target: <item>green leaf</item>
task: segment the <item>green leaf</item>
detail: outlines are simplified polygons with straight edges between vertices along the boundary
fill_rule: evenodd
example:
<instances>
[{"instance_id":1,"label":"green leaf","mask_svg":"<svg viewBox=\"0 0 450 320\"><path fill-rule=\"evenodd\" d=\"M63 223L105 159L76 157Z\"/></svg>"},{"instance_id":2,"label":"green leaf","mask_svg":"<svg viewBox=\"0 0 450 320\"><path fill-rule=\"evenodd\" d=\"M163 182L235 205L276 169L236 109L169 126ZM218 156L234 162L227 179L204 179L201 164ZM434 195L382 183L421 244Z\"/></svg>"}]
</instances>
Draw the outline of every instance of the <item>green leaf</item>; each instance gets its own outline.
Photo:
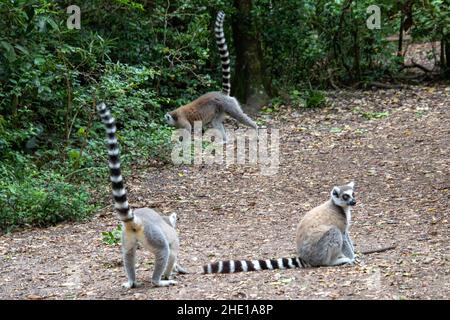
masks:
<instances>
[{"instance_id":1,"label":"green leaf","mask_svg":"<svg viewBox=\"0 0 450 320\"><path fill-rule=\"evenodd\" d=\"M79 136L83 136L84 135L86 131L84 127L80 127L77 131L77 135Z\"/></svg>"},{"instance_id":2,"label":"green leaf","mask_svg":"<svg viewBox=\"0 0 450 320\"><path fill-rule=\"evenodd\" d=\"M54 31L59 31L59 27L57 23L51 18L48 17L46 20L47 23L51 26Z\"/></svg>"},{"instance_id":3,"label":"green leaf","mask_svg":"<svg viewBox=\"0 0 450 320\"><path fill-rule=\"evenodd\" d=\"M28 49L22 46L23 45L16 44L15 47L16 48L24 54L27 55L29 55L29 53Z\"/></svg>"},{"instance_id":4,"label":"green leaf","mask_svg":"<svg viewBox=\"0 0 450 320\"><path fill-rule=\"evenodd\" d=\"M14 62L16 59L17 58L16 55L14 48L13 49L12 45L5 41L0 41L1 46L6 50L4 55L6 59L10 62Z\"/></svg>"},{"instance_id":5,"label":"green leaf","mask_svg":"<svg viewBox=\"0 0 450 320\"><path fill-rule=\"evenodd\" d=\"M384 118L389 116L389 111L384 111L386 112L365 112L361 115L366 119L368 120L375 119L379 119Z\"/></svg>"},{"instance_id":6,"label":"green leaf","mask_svg":"<svg viewBox=\"0 0 450 320\"><path fill-rule=\"evenodd\" d=\"M45 64L46 60L44 57L38 56L39 57L35 57L34 60L34 64L40 66L38 65L42 65Z\"/></svg>"},{"instance_id":7,"label":"green leaf","mask_svg":"<svg viewBox=\"0 0 450 320\"><path fill-rule=\"evenodd\" d=\"M330 129L330 133L339 133L343 131L343 130L342 128L334 127Z\"/></svg>"},{"instance_id":8,"label":"green leaf","mask_svg":"<svg viewBox=\"0 0 450 320\"><path fill-rule=\"evenodd\" d=\"M79 159L80 157L80 151L75 149L72 149L68 151L68 155L69 159L74 160Z\"/></svg>"}]
</instances>

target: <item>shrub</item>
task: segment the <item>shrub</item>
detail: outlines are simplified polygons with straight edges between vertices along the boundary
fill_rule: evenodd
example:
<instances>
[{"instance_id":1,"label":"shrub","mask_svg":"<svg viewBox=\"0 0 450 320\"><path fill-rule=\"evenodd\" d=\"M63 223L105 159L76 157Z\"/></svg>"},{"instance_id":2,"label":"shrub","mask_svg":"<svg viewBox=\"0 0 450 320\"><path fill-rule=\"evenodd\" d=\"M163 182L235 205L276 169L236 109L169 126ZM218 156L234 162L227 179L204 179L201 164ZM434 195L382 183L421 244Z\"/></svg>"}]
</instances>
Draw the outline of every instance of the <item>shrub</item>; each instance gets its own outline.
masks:
<instances>
[{"instance_id":1,"label":"shrub","mask_svg":"<svg viewBox=\"0 0 450 320\"><path fill-rule=\"evenodd\" d=\"M7 232L18 226L43 226L52 225L65 220L78 220L86 218L95 209L94 205L89 204L90 195L83 186L75 186L64 181L62 176L52 172L38 172L31 168L28 176L21 179L0 182L0 231ZM1 175L5 170L3 164L0 168Z\"/></svg>"}]
</instances>

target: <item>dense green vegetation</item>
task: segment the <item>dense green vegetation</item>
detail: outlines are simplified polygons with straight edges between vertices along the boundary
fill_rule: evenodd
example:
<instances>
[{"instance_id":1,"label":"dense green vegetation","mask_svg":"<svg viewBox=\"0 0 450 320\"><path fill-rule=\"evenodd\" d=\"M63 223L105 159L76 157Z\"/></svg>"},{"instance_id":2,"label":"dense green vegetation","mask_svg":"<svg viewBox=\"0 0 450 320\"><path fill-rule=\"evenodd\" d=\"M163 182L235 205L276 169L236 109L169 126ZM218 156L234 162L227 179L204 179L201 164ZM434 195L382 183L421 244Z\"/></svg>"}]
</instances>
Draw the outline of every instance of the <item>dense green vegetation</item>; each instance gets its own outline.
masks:
<instances>
[{"instance_id":1,"label":"dense green vegetation","mask_svg":"<svg viewBox=\"0 0 450 320\"><path fill-rule=\"evenodd\" d=\"M43 226L64 220L85 218L99 205L91 197L106 192L109 186L104 182L107 174L103 129L95 115L95 104L102 100L108 103L119 123L119 135L125 167L131 164L144 165L149 158L169 159L171 130L162 123L162 113L186 102L209 90L219 89L220 83L220 64L216 50L212 28L215 15L219 9L227 12L226 33L232 57L236 56L232 26L250 18L254 29L265 86L272 97L292 97L292 101L303 101L307 107L319 106L323 95L318 89L393 77L402 66L402 57L396 55L397 44L385 38L399 31L400 19L412 18L412 36L421 40L440 40L448 38L450 20L446 1L378 1L381 11L381 30L366 28L367 8L372 1L299 1L245 1L252 5L250 13L243 18L233 1L205 0L173 1L88 0L81 3L81 29L68 30L66 9L73 1L25 0L0 0L0 191L0 230L9 230L14 226L33 225ZM448 56L450 50L446 42L441 53L442 57ZM448 71L447 60L443 59L443 71Z\"/></svg>"}]
</instances>

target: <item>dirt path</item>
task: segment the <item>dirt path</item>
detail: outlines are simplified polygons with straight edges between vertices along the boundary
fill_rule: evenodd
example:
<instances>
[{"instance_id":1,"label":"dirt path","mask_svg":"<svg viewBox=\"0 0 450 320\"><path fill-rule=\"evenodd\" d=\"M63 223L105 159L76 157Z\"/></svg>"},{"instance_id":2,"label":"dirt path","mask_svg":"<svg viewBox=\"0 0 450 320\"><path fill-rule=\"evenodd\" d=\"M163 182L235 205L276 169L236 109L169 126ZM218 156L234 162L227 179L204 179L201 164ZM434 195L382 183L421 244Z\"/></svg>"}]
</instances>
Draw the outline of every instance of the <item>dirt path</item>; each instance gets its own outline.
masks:
<instances>
[{"instance_id":1,"label":"dirt path","mask_svg":"<svg viewBox=\"0 0 450 320\"><path fill-rule=\"evenodd\" d=\"M224 169L216 166L151 168L137 179L127 179L132 206L152 206L165 213L177 212L179 217L178 227L181 240L180 262L191 271L209 261L230 258L268 258L294 255L294 227L307 210L326 200L333 185L355 180L358 204L353 212L352 234L357 252L396 244L395 250L360 256L360 262L354 266L257 272L228 275L209 275L191 274L177 277L179 285L169 288L152 288L149 282L153 257L139 250L138 280L145 282L143 287L127 291L120 286L126 279L122 266L119 246L109 246L102 243L100 232L110 230L118 224L108 207L86 223L69 223L46 229L32 229L0 237L0 298L29 299L337 299L450 299L450 231L449 227L450 181L450 86L439 85L434 87L413 87L405 90L335 92L330 94L332 105L326 109L303 111L286 109L277 115L267 116L269 125L280 130L280 167L277 176L262 176L258 167L234 165Z\"/></svg>"}]
</instances>

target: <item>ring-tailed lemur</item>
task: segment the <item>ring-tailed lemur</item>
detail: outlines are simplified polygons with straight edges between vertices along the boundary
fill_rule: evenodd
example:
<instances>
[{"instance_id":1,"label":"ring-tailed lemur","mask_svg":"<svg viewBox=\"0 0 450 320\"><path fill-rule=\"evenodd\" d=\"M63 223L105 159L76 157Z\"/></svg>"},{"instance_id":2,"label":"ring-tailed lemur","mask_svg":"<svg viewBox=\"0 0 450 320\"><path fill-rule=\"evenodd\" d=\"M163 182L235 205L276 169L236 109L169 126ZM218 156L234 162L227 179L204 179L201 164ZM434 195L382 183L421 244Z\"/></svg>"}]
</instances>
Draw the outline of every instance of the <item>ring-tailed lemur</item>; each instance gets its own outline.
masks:
<instances>
[{"instance_id":1,"label":"ring-tailed lemur","mask_svg":"<svg viewBox=\"0 0 450 320\"><path fill-rule=\"evenodd\" d=\"M222 11L218 12L215 24L215 30L216 42L218 47L222 65L222 92L211 92L203 95L188 104L182 106L171 112L165 114L165 120L169 125L186 129L190 134L195 121L201 121L203 126L211 123L214 128L220 131L224 142L226 141L226 135L223 123L226 114L246 125L255 129L258 128L257 124L243 112L238 101L234 97L230 97L231 84L230 83L230 63L229 54L223 30L223 23L225 15Z\"/></svg>"},{"instance_id":2,"label":"ring-tailed lemur","mask_svg":"<svg viewBox=\"0 0 450 320\"><path fill-rule=\"evenodd\" d=\"M203 273L228 273L253 271L271 269L282 269L302 267L330 266L353 263L355 258L353 245L348 233L351 217L351 207L355 205L356 201L354 195L354 183L353 182L342 186L335 186L332 191L330 199L321 205L307 212L299 224L296 231L297 257L291 258L268 259L264 260L231 260L215 262L203 266Z\"/></svg>"},{"instance_id":3,"label":"ring-tailed lemur","mask_svg":"<svg viewBox=\"0 0 450 320\"><path fill-rule=\"evenodd\" d=\"M120 165L119 146L118 141L115 135L116 129L115 120L104 103L100 103L96 108L106 128L110 175L110 179L112 183L112 192L115 204L115 208L123 224L122 233L122 246L124 266L128 277L128 282L123 285L128 288L137 287L135 273L135 254L139 242L142 246L155 254L155 264L152 279L152 283L156 286L167 286L177 283L173 280L168 280L173 270L184 274L184 269L177 265L177 257L179 249L179 240L175 229L176 217L175 213L169 216L162 216L155 211L149 208L131 209L128 203L126 191L121 173ZM162 281L162 276L166 279Z\"/></svg>"}]
</instances>

